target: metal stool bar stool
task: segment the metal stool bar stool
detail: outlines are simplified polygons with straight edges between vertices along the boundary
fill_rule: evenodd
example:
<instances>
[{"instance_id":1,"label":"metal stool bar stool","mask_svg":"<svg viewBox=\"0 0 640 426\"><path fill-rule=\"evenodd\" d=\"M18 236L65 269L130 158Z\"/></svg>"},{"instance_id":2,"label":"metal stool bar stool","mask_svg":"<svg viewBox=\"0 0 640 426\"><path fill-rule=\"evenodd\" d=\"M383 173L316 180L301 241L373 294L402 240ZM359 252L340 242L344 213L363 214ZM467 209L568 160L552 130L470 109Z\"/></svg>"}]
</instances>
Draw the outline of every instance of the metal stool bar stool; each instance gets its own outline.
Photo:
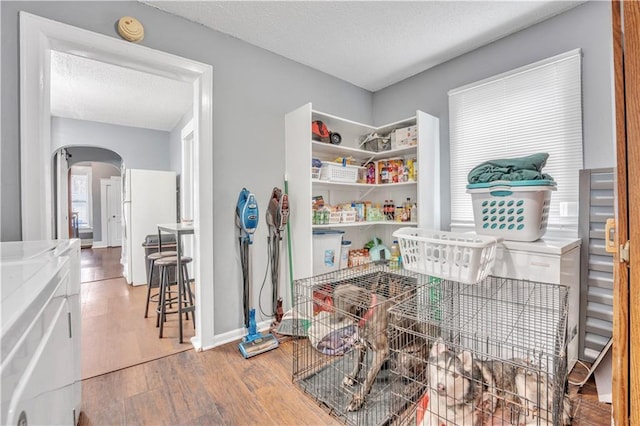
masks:
<instances>
[{"instance_id":1,"label":"metal stool bar stool","mask_svg":"<svg viewBox=\"0 0 640 426\"><path fill-rule=\"evenodd\" d=\"M177 268L177 256L164 257L156 260L156 264L159 268L160 276L160 285L158 303L156 310L157 315L156 322L156 326L159 327L159 337L163 338L163 327L166 320L166 315L171 314L178 313L180 307L188 320L188 313L192 311L192 317L195 316L195 306L193 302L193 295L191 289L187 266L193 259L185 256L181 258L183 282L171 283L169 277L169 272L171 268ZM180 285L182 289L175 290L171 289L172 284ZM173 302L180 304L178 308L172 309ZM182 300L178 300L178 295L182 290ZM169 305L169 310L166 309ZM195 328L195 317L194 323Z\"/></svg>"},{"instance_id":2,"label":"metal stool bar stool","mask_svg":"<svg viewBox=\"0 0 640 426\"><path fill-rule=\"evenodd\" d=\"M174 256L178 255L176 251L170 251L166 250L166 251L152 253L147 256L149 275L147 285L147 295L146 300L145 313L144 317L147 318L148 316L149 302L157 302L159 293L151 294L151 288L160 288L160 278L157 284L153 282L154 271L155 267L155 262L159 259L166 257Z\"/></svg>"}]
</instances>

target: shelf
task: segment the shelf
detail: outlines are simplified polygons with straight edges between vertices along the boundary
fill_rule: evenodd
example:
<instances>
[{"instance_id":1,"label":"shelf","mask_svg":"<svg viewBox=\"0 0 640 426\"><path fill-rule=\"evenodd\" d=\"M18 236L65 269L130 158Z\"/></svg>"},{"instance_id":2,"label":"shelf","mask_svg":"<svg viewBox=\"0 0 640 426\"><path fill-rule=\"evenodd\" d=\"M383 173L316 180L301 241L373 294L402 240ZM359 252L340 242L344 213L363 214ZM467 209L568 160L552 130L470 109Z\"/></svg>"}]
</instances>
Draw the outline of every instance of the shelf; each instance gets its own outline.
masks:
<instances>
[{"instance_id":1,"label":"shelf","mask_svg":"<svg viewBox=\"0 0 640 426\"><path fill-rule=\"evenodd\" d=\"M417 222L412 222L382 221L365 221L363 222L344 222L332 224L318 225L312 225L312 228L316 229L325 228L336 228L355 227L378 226L380 225L385 226L417 226Z\"/></svg>"},{"instance_id":2,"label":"shelf","mask_svg":"<svg viewBox=\"0 0 640 426\"><path fill-rule=\"evenodd\" d=\"M312 261L315 257L312 230L331 228L345 231L354 246L361 246L374 237L379 238L388 243L393 241L393 232L402 227L424 227L431 229L440 229L440 147L439 122L438 118L418 110L412 117L382 126L371 126L313 110L310 102L285 114L285 178L287 182L291 213L289 234L295 251L293 258L294 280L314 275ZM338 158L352 158L354 164L361 165L391 159L414 159L420 166L416 181L380 184L334 182L312 178L310 167L313 157L323 161L334 161ZM313 225L310 200L317 195L325 196L325 202L333 205L368 201L374 204L383 204L383 199L395 199L399 202L408 197L416 204L417 213L411 222L382 221L342 223ZM387 135L394 129L417 126L417 145L377 152L360 149L363 137L373 132L379 135ZM312 140L311 129L313 120L321 120L330 131L341 134L342 143L337 145Z\"/></svg>"},{"instance_id":3,"label":"shelf","mask_svg":"<svg viewBox=\"0 0 640 426\"><path fill-rule=\"evenodd\" d=\"M355 158L371 161L383 158L391 158L409 154L417 153L417 145L411 146L379 152L375 152L344 146L321 142L312 141L312 154L319 154L341 156L351 156Z\"/></svg>"},{"instance_id":4,"label":"shelf","mask_svg":"<svg viewBox=\"0 0 640 426\"><path fill-rule=\"evenodd\" d=\"M396 183L380 184L353 183L339 182L335 182L317 179L311 179L312 183L314 187L343 187L346 189L356 188L361 189L379 189L383 188L387 189L391 188L395 188L403 186L417 186L417 181L400 182Z\"/></svg>"}]
</instances>

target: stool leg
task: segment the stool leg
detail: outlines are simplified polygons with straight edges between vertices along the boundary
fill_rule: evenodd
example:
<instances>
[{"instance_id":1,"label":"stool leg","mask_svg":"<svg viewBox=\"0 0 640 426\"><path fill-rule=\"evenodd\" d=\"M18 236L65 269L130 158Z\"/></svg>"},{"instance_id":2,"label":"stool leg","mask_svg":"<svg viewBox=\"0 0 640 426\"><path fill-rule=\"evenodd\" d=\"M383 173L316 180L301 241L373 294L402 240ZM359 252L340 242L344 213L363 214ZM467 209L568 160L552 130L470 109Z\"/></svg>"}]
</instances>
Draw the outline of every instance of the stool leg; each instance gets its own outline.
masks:
<instances>
[{"instance_id":1,"label":"stool leg","mask_svg":"<svg viewBox=\"0 0 640 426\"><path fill-rule=\"evenodd\" d=\"M166 307L166 292L168 285L169 276L167 267L163 266L162 280L160 297L161 301L160 306L160 313L159 317L160 321L159 328L159 337L162 338L163 336L163 330L164 322L166 319L166 313L165 315Z\"/></svg>"},{"instance_id":2,"label":"stool leg","mask_svg":"<svg viewBox=\"0 0 640 426\"><path fill-rule=\"evenodd\" d=\"M191 291L190 280L188 273L187 266L188 265L183 265L183 277L185 277L185 282L184 291L188 299L188 302L190 307L194 306L193 299L193 295ZM192 318L194 327L195 329L195 308L193 312L192 310Z\"/></svg>"},{"instance_id":3,"label":"stool leg","mask_svg":"<svg viewBox=\"0 0 640 426\"><path fill-rule=\"evenodd\" d=\"M155 262L155 260L151 260L150 263L149 281L147 284L147 294L145 312L145 316L143 317L147 318L148 316L149 303L151 295L151 290L153 279L153 273Z\"/></svg>"},{"instance_id":4,"label":"stool leg","mask_svg":"<svg viewBox=\"0 0 640 426\"><path fill-rule=\"evenodd\" d=\"M160 327L160 320L163 308L165 296L164 295L165 277L164 279L165 273L165 267L161 266L159 269L159 289L157 305L156 310L157 317L156 318L156 327Z\"/></svg>"},{"instance_id":5,"label":"stool leg","mask_svg":"<svg viewBox=\"0 0 640 426\"><path fill-rule=\"evenodd\" d=\"M183 307L188 307L187 290L185 283L187 279L187 275L185 274L186 270L186 266L184 263L182 266L182 282L178 284L181 285L182 291L182 300L179 302L181 303ZM185 319L188 320L189 318L188 311L185 311Z\"/></svg>"}]
</instances>

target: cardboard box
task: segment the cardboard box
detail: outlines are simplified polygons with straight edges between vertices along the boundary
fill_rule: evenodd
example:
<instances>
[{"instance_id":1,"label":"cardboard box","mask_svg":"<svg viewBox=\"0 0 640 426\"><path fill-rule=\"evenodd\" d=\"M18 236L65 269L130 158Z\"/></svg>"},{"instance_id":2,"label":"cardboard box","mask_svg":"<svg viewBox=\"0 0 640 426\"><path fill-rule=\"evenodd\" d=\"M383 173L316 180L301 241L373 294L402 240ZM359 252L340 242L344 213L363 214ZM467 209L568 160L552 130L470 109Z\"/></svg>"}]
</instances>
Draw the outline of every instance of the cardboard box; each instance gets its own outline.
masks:
<instances>
[{"instance_id":1,"label":"cardboard box","mask_svg":"<svg viewBox=\"0 0 640 426\"><path fill-rule=\"evenodd\" d=\"M394 136L392 139L392 149L401 148L409 146L413 146L417 144L417 125L397 129L393 132Z\"/></svg>"}]
</instances>

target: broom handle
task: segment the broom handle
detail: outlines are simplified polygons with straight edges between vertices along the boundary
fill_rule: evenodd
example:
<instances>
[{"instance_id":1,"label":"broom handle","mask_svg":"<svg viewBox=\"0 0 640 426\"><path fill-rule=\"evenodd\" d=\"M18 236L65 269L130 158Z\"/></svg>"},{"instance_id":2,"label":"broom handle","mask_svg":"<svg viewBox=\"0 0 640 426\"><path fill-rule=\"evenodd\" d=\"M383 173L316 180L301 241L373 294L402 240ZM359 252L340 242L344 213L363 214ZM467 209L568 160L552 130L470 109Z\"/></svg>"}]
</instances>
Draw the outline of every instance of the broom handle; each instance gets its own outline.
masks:
<instances>
[{"instance_id":1,"label":"broom handle","mask_svg":"<svg viewBox=\"0 0 640 426\"><path fill-rule=\"evenodd\" d=\"M292 260L291 241L290 232L290 223L292 215L290 213L287 222L287 240L288 256L289 276L290 280L291 308L293 308L294 300L294 292L293 267ZM284 182L284 187L285 193L288 198L288 178L285 173ZM289 207L291 204L289 202Z\"/></svg>"}]
</instances>

